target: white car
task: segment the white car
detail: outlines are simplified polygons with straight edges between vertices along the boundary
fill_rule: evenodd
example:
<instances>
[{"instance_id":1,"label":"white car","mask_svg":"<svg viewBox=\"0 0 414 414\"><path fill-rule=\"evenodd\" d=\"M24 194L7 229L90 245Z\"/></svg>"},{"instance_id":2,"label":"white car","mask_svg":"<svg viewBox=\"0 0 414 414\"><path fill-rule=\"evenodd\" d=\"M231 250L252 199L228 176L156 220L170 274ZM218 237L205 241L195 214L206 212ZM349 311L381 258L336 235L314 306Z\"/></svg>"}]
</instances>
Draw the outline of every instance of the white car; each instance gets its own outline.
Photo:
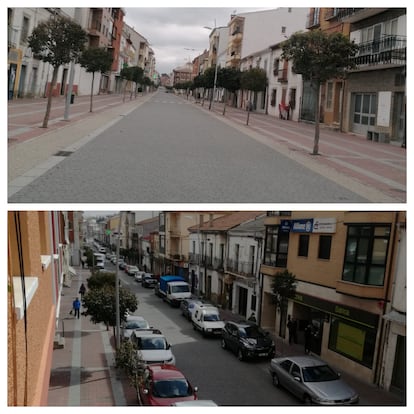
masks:
<instances>
[{"instance_id":1,"label":"white car","mask_svg":"<svg viewBox=\"0 0 414 414\"><path fill-rule=\"evenodd\" d=\"M131 333L130 339L140 354L140 356L145 364L166 364L175 365L176 360L171 350L171 346L166 339L165 336L160 333L154 333L150 330L136 330Z\"/></svg>"},{"instance_id":2,"label":"white car","mask_svg":"<svg viewBox=\"0 0 414 414\"><path fill-rule=\"evenodd\" d=\"M221 336L225 323L221 320L219 310L218 308L211 305L201 303L203 304L196 304L191 314L191 319L194 329L201 331L202 335L206 336L208 335Z\"/></svg>"},{"instance_id":3,"label":"white car","mask_svg":"<svg viewBox=\"0 0 414 414\"><path fill-rule=\"evenodd\" d=\"M95 266L97 268L101 270L104 270L105 268L105 266L104 261L98 261Z\"/></svg>"},{"instance_id":4,"label":"white car","mask_svg":"<svg viewBox=\"0 0 414 414\"><path fill-rule=\"evenodd\" d=\"M134 280L137 282L142 282L142 278L145 273L146 272L140 271L136 271L138 272L135 272L134 276Z\"/></svg>"},{"instance_id":5,"label":"white car","mask_svg":"<svg viewBox=\"0 0 414 414\"><path fill-rule=\"evenodd\" d=\"M130 337L133 331L139 329L148 329L150 328L149 324L143 317L134 315L128 315L126 319L126 322L123 323L122 330L122 335L124 340L128 340Z\"/></svg>"}]
</instances>

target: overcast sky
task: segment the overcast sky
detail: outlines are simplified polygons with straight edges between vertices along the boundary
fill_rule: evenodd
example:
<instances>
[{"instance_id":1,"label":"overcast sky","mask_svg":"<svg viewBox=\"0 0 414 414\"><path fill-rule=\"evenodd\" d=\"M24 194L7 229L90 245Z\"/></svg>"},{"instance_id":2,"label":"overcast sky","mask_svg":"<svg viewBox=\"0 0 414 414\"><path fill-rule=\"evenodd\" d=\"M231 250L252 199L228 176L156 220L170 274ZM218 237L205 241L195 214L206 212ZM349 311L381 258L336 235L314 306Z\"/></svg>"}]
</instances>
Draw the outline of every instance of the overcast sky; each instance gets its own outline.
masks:
<instances>
[{"instance_id":1,"label":"overcast sky","mask_svg":"<svg viewBox=\"0 0 414 414\"><path fill-rule=\"evenodd\" d=\"M236 14L261 10L268 7L247 8L243 7L197 7L193 8L181 7L166 8L162 7L154 8L126 7L124 21L147 39L154 52L156 61L156 69L160 74L165 73L170 74L174 68L185 65L186 62L191 61L209 47L209 35L211 31L202 27L207 26L212 28L227 25L230 20L230 16L235 10Z\"/></svg>"}]
</instances>

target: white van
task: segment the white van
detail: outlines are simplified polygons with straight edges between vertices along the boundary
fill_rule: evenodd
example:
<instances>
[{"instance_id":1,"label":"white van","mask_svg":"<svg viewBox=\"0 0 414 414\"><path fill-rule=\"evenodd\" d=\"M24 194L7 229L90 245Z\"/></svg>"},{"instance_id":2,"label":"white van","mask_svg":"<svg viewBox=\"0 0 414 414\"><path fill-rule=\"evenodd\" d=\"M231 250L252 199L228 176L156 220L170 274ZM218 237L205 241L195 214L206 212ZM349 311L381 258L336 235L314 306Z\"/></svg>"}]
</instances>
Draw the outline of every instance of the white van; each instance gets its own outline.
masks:
<instances>
[{"instance_id":1,"label":"white van","mask_svg":"<svg viewBox=\"0 0 414 414\"><path fill-rule=\"evenodd\" d=\"M204 336L210 335L217 336L221 336L224 326L224 322L221 320L219 310L218 308L211 305L205 304L196 304L192 313L192 319L193 328L200 331Z\"/></svg>"}]
</instances>

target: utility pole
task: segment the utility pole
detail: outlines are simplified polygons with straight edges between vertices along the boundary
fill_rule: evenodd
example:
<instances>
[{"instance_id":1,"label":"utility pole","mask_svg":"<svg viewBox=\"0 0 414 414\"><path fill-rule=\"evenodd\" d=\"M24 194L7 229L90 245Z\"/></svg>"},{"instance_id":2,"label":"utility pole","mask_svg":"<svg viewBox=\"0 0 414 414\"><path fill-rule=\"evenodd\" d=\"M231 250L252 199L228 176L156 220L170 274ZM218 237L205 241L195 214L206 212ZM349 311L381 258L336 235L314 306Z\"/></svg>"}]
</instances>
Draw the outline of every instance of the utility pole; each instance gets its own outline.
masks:
<instances>
[{"instance_id":1,"label":"utility pole","mask_svg":"<svg viewBox=\"0 0 414 414\"><path fill-rule=\"evenodd\" d=\"M119 258L120 244L121 228L122 212L120 212L119 215L118 232L117 251L116 255L117 255L116 269L115 278L115 284L116 306L116 332L115 330L116 336L116 349L118 350L120 347L120 320L119 297Z\"/></svg>"}]
</instances>

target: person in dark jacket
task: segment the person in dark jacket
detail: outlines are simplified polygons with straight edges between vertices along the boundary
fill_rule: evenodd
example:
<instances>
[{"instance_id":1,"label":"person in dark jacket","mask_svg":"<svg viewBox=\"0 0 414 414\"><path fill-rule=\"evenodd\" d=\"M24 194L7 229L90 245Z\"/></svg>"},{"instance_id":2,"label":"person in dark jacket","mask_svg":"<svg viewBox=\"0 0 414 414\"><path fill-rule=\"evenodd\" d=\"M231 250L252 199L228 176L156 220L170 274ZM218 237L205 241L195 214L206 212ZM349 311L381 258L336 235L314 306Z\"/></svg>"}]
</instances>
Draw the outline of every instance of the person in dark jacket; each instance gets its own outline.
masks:
<instances>
[{"instance_id":1,"label":"person in dark jacket","mask_svg":"<svg viewBox=\"0 0 414 414\"><path fill-rule=\"evenodd\" d=\"M84 284L82 283L79 290L79 294L81 295L81 299L83 299L83 297L86 291L86 288Z\"/></svg>"}]
</instances>

